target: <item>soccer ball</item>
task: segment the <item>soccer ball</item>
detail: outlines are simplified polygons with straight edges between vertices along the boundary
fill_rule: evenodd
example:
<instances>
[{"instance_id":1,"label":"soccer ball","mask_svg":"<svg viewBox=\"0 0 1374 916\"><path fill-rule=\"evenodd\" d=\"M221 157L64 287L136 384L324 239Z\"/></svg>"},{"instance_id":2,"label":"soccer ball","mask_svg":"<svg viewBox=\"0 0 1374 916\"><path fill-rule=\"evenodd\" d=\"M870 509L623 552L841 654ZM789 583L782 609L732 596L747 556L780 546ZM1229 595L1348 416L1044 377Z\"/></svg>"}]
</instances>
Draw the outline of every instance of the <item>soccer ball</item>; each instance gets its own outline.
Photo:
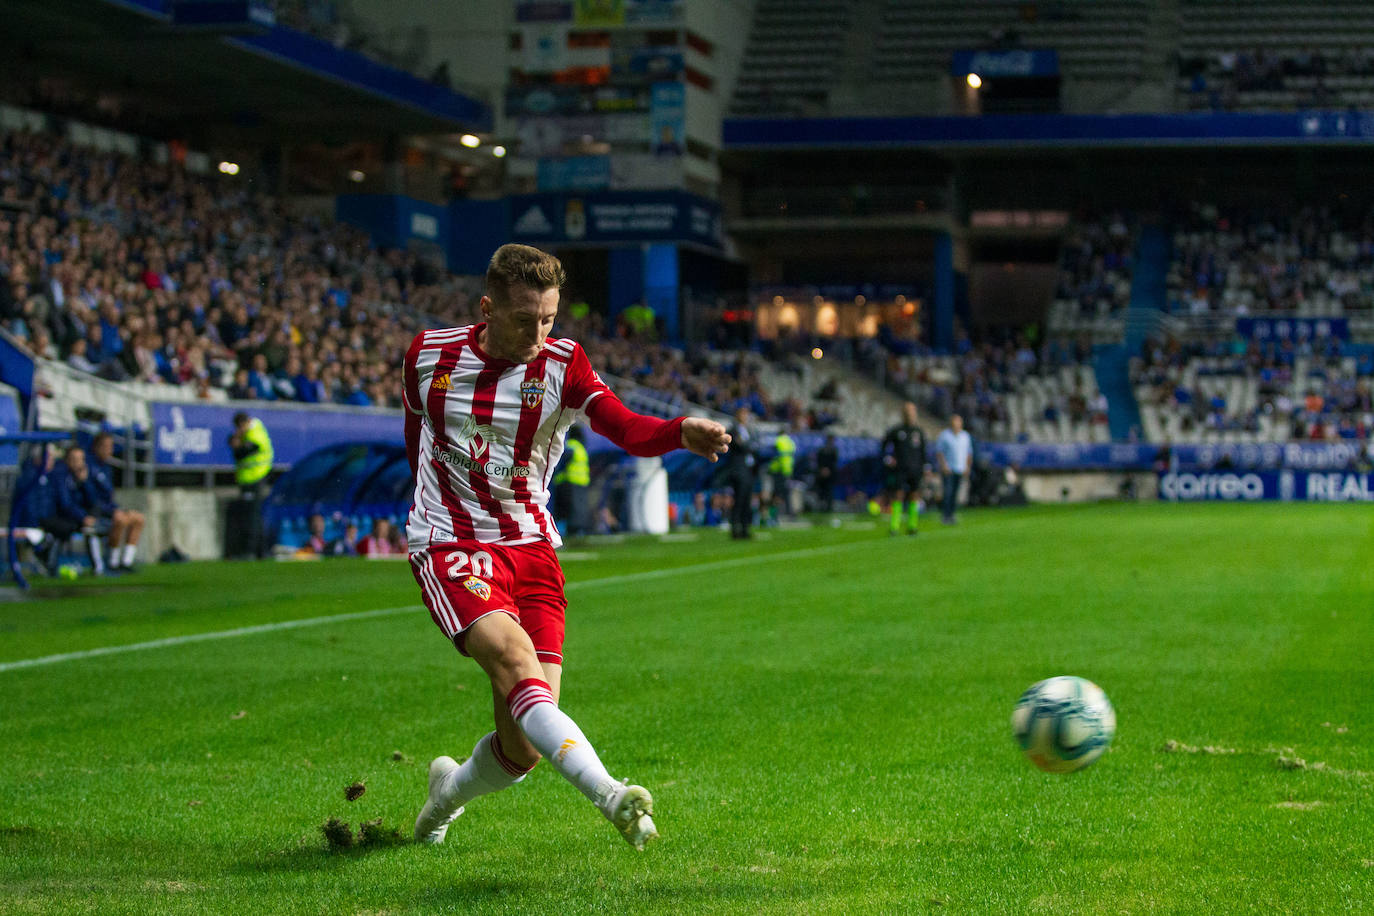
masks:
<instances>
[{"instance_id":1,"label":"soccer ball","mask_svg":"<svg viewBox=\"0 0 1374 916\"><path fill-rule=\"evenodd\" d=\"M1115 712L1105 693L1095 684L1081 677L1059 676L1037 682L1024 692L1012 713L1011 722L1014 737L1031 762L1044 771L1055 773L1069 773L1085 768L1099 758L1114 737L1116 725Z\"/></svg>"}]
</instances>

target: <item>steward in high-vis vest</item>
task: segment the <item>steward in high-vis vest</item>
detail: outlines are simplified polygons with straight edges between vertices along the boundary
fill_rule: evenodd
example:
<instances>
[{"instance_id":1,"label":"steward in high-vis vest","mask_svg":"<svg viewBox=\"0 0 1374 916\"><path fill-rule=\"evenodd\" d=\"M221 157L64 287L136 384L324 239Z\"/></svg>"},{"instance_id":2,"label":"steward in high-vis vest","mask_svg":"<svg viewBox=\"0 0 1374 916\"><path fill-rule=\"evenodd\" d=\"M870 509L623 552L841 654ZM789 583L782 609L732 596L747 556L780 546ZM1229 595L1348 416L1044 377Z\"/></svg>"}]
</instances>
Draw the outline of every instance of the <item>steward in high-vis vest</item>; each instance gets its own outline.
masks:
<instances>
[{"instance_id":1,"label":"steward in high-vis vest","mask_svg":"<svg viewBox=\"0 0 1374 916\"><path fill-rule=\"evenodd\" d=\"M260 420L240 411L234 416L235 431L230 438L230 445L234 456L236 481L241 490L255 489L258 484L266 478L271 471L274 457L272 444L265 427Z\"/></svg>"},{"instance_id":2,"label":"steward in high-vis vest","mask_svg":"<svg viewBox=\"0 0 1374 916\"><path fill-rule=\"evenodd\" d=\"M230 506L226 534L226 555L231 557L252 556L260 558L267 556L266 539L262 524L262 504L267 494L267 478L272 469L274 456L271 440L261 420L239 411L234 417L235 431L230 435L229 443L235 462L235 478L240 490L240 498Z\"/></svg>"},{"instance_id":3,"label":"steward in high-vis vest","mask_svg":"<svg viewBox=\"0 0 1374 916\"><path fill-rule=\"evenodd\" d=\"M774 441L774 456L770 461L768 467L772 485L773 515L775 519L779 513L786 515L791 515L790 494L790 484L795 468L795 460L796 446L794 440L784 431L778 434Z\"/></svg>"},{"instance_id":4,"label":"steward in high-vis vest","mask_svg":"<svg viewBox=\"0 0 1374 916\"><path fill-rule=\"evenodd\" d=\"M590 534L589 491L591 477L589 455L583 442L581 430L575 426L568 431L566 439L566 453L559 470L554 476L555 516L565 519L569 536L581 536Z\"/></svg>"}]
</instances>

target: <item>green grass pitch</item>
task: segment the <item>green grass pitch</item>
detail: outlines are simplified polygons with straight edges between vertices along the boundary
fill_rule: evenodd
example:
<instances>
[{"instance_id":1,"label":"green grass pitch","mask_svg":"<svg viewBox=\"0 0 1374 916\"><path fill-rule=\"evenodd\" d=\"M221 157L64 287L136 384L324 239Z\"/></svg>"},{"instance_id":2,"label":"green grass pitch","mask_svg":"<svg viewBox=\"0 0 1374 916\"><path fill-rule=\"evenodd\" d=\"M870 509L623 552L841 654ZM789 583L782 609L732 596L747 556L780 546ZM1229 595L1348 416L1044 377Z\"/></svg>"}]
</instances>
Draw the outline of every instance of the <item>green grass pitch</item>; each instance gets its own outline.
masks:
<instances>
[{"instance_id":1,"label":"green grass pitch","mask_svg":"<svg viewBox=\"0 0 1374 916\"><path fill-rule=\"evenodd\" d=\"M7 913L1245 913L1374 913L1374 518L1366 507L1106 505L968 513L957 528L927 523L920 538L888 537L880 524L778 531L740 546L714 530L691 540L590 543L565 561L571 603L563 702L614 772L653 789L662 841L637 854L547 765L513 790L475 802L439 848L384 842L331 852L319 827L330 817L410 832L433 755L464 756L490 723L490 693L477 667L448 648L426 616L405 563L223 564L149 567L136 576L49 588L33 601L0 604L0 912ZM1117 741L1095 766L1068 777L1036 772L1012 745L1007 718L1025 686L1056 673L1083 675L1104 687L1119 712ZM16 660L388 608L385 613L15 668ZM343 790L358 781L367 791L351 803Z\"/></svg>"}]
</instances>

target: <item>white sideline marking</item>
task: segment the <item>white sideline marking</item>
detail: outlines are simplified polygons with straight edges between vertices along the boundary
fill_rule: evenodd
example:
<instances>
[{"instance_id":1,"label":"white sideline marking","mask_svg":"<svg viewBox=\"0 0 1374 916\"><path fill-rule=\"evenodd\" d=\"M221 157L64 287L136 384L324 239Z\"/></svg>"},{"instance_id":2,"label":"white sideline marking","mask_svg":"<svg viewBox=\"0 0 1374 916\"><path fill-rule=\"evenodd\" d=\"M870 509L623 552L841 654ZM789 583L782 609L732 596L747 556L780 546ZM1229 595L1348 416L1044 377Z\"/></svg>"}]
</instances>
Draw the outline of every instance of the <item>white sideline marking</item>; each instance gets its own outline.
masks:
<instances>
[{"instance_id":1,"label":"white sideline marking","mask_svg":"<svg viewBox=\"0 0 1374 916\"><path fill-rule=\"evenodd\" d=\"M399 614L424 610L424 604L403 606L289 620L225 630L163 638L139 643L109 646L0 663L0 672L41 666L90 658L242 636ZM783 559L795 559L830 552L865 543L858 541L845 544L734 558L665 569L659 569L567 583L565 590L664 578L676 575L743 566Z\"/></svg>"},{"instance_id":2,"label":"white sideline marking","mask_svg":"<svg viewBox=\"0 0 1374 916\"><path fill-rule=\"evenodd\" d=\"M88 658L205 641L216 640L267 632L382 616L423 609L423 605L405 606L309 618L297 619L225 630L171 637L139 643L103 647L9 662L0 663L0 672Z\"/></svg>"}]
</instances>

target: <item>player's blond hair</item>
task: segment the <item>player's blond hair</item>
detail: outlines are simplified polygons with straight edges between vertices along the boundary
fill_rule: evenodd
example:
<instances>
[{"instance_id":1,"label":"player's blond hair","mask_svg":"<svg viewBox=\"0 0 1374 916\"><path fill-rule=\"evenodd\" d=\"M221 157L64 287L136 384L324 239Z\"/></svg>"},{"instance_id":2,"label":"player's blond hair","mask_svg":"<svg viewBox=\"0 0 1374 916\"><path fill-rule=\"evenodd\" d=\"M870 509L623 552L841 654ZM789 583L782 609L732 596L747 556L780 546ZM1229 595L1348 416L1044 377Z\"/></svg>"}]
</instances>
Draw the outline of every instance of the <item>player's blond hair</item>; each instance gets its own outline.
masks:
<instances>
[{"instance_id":1,"label":"player's blond hair","mask_svg":"<svg viewBox=\"0 0 1374 916\"><path fill-rule=\"evenodd\" d=\"M485 280L487 295L498 305L509 305L511 288L518 283L539 292L555 288L561 289L566 282L566 273L559 259L553 255L533 247L519 244L506 244L497 249L490 261Z\"/></svg>"}]
</instances>

